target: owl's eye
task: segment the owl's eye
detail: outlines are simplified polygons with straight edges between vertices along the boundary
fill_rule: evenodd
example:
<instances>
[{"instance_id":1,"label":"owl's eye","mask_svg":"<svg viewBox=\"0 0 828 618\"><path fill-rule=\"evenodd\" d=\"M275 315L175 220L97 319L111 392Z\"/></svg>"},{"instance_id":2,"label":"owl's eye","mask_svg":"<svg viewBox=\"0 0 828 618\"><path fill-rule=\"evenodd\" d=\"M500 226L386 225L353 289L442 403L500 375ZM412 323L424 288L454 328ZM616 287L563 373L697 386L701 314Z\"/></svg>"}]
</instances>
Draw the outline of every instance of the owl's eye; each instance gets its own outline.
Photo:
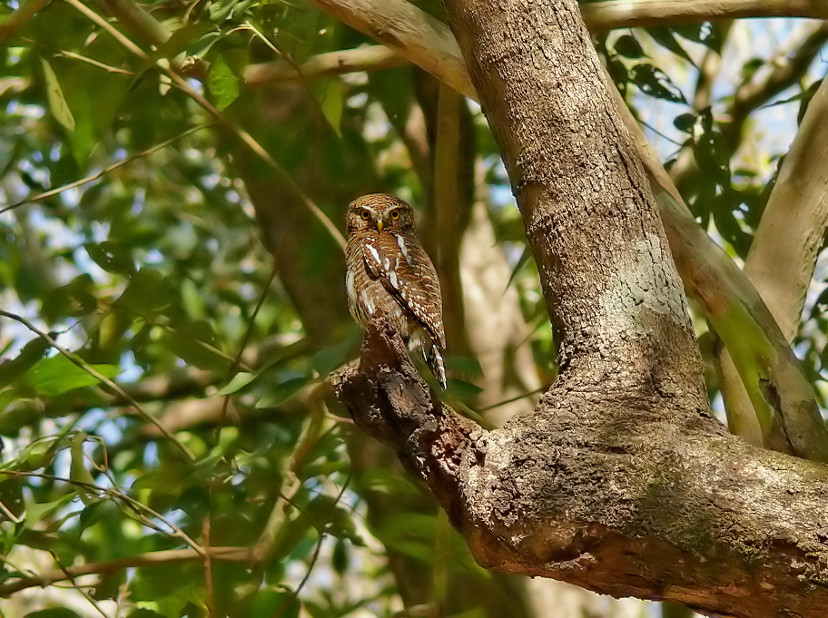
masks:
<instances>
[{"instance_id":1,"label":"owl's eye","mask_svg":"<svg viewBox=\"0 0 828 618\"><path fill-rule=\"evenodd\" d=\"M370 219L370 214L368 210L362 210L360 214L361 218L366 221Z\"/></svg>"},{"instance_id":2,"label":"owl's eye","mask_svg":"<svg viewBox=\"0 0 828 618\"><path fill-rule=\"evenodd\" d=\"M390 216L392 220L398 220L400 217L400 211L397 209L395 209L390 212Z\"/></svg>"}]
</instances>

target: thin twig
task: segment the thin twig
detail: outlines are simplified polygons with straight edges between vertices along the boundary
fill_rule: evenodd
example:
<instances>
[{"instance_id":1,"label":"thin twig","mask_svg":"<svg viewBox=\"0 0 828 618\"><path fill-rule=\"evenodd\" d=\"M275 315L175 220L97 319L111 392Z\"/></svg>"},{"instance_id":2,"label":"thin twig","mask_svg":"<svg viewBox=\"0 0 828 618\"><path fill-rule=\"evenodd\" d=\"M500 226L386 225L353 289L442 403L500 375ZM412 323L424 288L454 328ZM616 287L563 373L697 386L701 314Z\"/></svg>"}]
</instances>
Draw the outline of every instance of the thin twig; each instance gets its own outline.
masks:
<instances>
[{"instance_id":1,"label":"thin twig","mask_svg":"<svg viewBox=\"0 0 828 618\"><path fill-rule=\"evenodd\" d=\"M26 198L20 201L0 209L1 214L27 204L42 201L66 191L83 185L98 179L109 173L134 161L154 153L201 129L213 127L216 123L206 123L189 128L175 136L127 158L106 167L96 173L66 184Z\"/></svg>"},{"instance_id":2,"label":"thin twig","mask_svg":"<svg viewBox=\"0 0 828 618\"><path fill-rule=\"evenodd\" d=\"M236 364L237 368L240 368L247 372L252 372L253 369L239 360L227 353L203 341L193 338L191 338L195 344L210 352L231 363ZM164 324L160 326L169 332L182 336L187 336L169 324Z\"/></svg>"},{"instance_id":3,"label":"thin twig","mask_svg":"<svg viewBox=\"0 0 828 618\"><path fill-rule=\"evenodd\" d=\"M141 522L148 527L182 539L199 555L204 555L206 551L201 545L196 542L179 527L151 507L114 488L105 488L92 483L50 474L8 469L2 469L0 473L0 479L4 476L35 478L65 483L110 497L125 503L141 516ZM172 534L163 530L148 519L141 511L145 512L158 519L171 530Z\"/></svg>"},{"instance_id":4,"label":"thin twig","mask_svg":"<svg viewBox=\"0 0 828 618\"><path fill-rule=\"evenodd\" d=\"M173 81L178 88L184 92L224 126L234 133L238 139L277 173L285 184L326 229L332 238L344 252L346 244L344 237L338 228L320 208L298 185L289 173L245 130L228 120L202 95L197 91L180 75L169 67L159 63L153 63ZM84 5L78 0L63 0L108 33L127 49L145 62L152 62L151 58L141 49L99 15Z\"/></svg>"},{"instance_id":5,"label":"thin twig","mask_svg":"<svg viewBox=\"0 0 828 618\"><path fill-rule=\"evenodd\" d=\"M20 323L46 341L55 349L74 364L93 377L113 390L122 397L136 409L142 417L157 427L161 433L179 447L191 460L195 459L194 453L164 427L162 423L148 412L116 383L97 371L79 357L60 345L48 334L37 328L32 322L21 316L4 310L0 310L0 315L16 321Z\"/></svg>"},{"instance_id":6,"label":"thin twig","mask_svg":"<svg viewBox=\"0 0 828 618\"><path fill-rule=\"evenodd\" d=\"M102 609L96 601L80 586L75 581L75 576L68 572L67 569L60 560L57 555L53 550L49 551L53 559L60 569L66 576L67 580L69 580L73 588L83 596L104 618L108 618L107 614Z\"/></svg>"},{"instance_id":7,"label":"thin twig","mask_svg":"<svg viewBox=\"0 0 828 618\"><path fill-rule=\"evenodd\" d=\"M209 618L215 618L215 600L212 565L212 558L208 550L204 555L203 559L205 574L206 601ZM210 519L211 515L208 511L203 520L202 531L202 541L205 547L209 550L211 543L211 524Z\"/></svg>"},{"instance_id":8,"label":"thin twig","mask_svg":"<svg viewBox=\"0 0 828 618\"><path fill-rule=\"evenodd\" d=\"M157 427L165 437L175 444L190 460L194 460L195 456L190 449L171 433L160 421L149 413L119 385L97 371L79 357L60 345L48 334L37 328L32 322L21 316L4 310L0 310L0 315L16 321L20 323L46 341L54 348L74 364L93 377L110 388L132 405L143 418Z\"/></svg>"},{"instance_id":9,"label":"thin twig","mask_svg":"<svg viewBox=\"0 0 828 618\"><path fill-rule=\"evenodd\" d=\"M312 557L306 573L294 592L282 605L276 612L275 615L278 616L297 599L299 594L309 579L317 561L326 533L322 530ZM350 474L343 484L335 500L334 505L338 504L341 499L351 480Z\"/></svg>"},{"instance_id":10,"label":"thin twig","mask_svg":"<svg viewBox=\"0 0 828 618\"><path fill-rule=\"evenodd\" d=\"M547 384L538 388L528 392L503 400L479 409L476 411L479 413L487 412L498 407L503 406L546 391L549 387Z\"/></svg>"},{"instance_id":11,"label":"thin twig","mask_svg":"<svg viewBox=\"0 0 828 618\"><path fill-rule=\"evenodd\" d=\"M66 50L62 50L54 54L58 57L64 57L82 62L104 70L110 73L130 76L134 76L135 72L123 69L109 65L89 57Z\"/></svg>"},{"instance_id":12,"label":"thin twig","mask_svg":"<svg viewBox=\"0 0 828 618\"><path fill-rule=\"evenodd\" d=\"M228 382L242 365L241 358L249 341L256 318L262 307L266 299L272 284L278 273L278 265L274 260L268 280L261 292L256 305L248 323L247 328L229 371ZM225 419L231 398L232 393L228 393L225 397L222 406L221 420Z\"/></svg>"},{"instance_id":13,"label":"thin twig","mask_svg":"<svg viewBox=\"0 0 828 618\"><path fill-rule=\"evenodd\" d=\"M78 577L84 575L115 572L128 568L150 566L198 560L203 559L202 555L192 549L178 549L151 552L104 561L77 565L68 566L65 570L53 570L43 574L24 577L12 582L0 584L0 596L5 597L24 589L37 586L44 587L60 581L64 581L71 577ZM243 562L251 560L251 552L247 547L212 547L207 550L212 559L226 561Z\"/></svg>"}]
</instances>

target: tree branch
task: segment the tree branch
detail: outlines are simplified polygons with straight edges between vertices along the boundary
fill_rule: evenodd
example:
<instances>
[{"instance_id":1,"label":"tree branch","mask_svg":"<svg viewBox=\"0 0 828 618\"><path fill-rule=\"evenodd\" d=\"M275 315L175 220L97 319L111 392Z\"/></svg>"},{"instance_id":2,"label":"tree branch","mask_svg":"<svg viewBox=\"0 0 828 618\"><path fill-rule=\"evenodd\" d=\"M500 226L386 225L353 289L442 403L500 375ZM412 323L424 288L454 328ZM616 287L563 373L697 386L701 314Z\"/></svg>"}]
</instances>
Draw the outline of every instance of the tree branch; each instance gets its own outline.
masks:
<instances>
[{"instance_id":1,"label":"tree branch","mask_svg":"<svg viewBox=\"0 0 828 618\"><path fill-rule=\"evenodd\" d=\"M365 340L361 366L335 375L336 392L361 428L396 450L408 469L427 484L468 540L478 562L493 569L561 579L608 595L677 600L706 613L755 618L783 615L785 611L802 616L821 617L828 599L828 533L824 526L824 489L828 476L825 467L757 448L720 431L674 430L668 424L642 420L651 414L632 401L613 411L608 425L606 402L595 400L582 407L553 406L548 397L536 412L504 427L489 433L437 403L391 335L381 334Z\"/></svg>"},{"instance_id":2,"label":"tree branch","mask_svg":"<svg viewBox=\"0 0 828 618\"><path fill-rule=\"evenodd\" d=\"M828 115L828 80L824 80L811 100L792 145L782 164L746 259L744 270L766 303L786 339L791 343L797 334L808 288L828 230L828 183L824 163L828 155L828 129L824 120ZM719 354L722 389L728 411L749 409L750 403L729 355L723 349Z\"/></svg>"},{"instance_id":3,"label":"tree branch","mask_svg":"<svg viewBox=\"0 0 828 618\"><path fill-rule=\"evenodd\" d=\"M4 41L15 34L21 28L26 24L31 17L47 4L47 0L22 0L19 4L16 10L6 17L0 25L0 42Z\"/></svg>"},{"instance_id":4,"label":"tree branch","mask_svg":"<svg viewBox=\"0 0 828 618\"><path fill-rule=\"evenodd\" d=\"M582 4L580 10L588 28L594 32L625 27L671 25L756 17L796 17L822 19L828 19L828 6L820 0L694 0L690 2L683 0L641 0L628 2L623 0L612 0L606 2Z\"/></svg>"},{"instance_id":5,"label":"tree branch","mask_svg":"<svg viewBox=\"0 0 828 618\"><path fill-rule=\"evenodd\" d=\"M772 67L770 71L739 86L724 111L723 116L726 120L720 127L732 152L736 151L742 142L744 126L747 120L752 113L770 101L782 91L798 83L803 77L828 39L828 24L821 24L806 30L804 35L798 31L792 44L786 46L786 50L767 64ZM699 171L691 148L685 148L669 172L684 196L692 193L695 179ZM709 105L709 101L703 105L694 102L694 110L700 110Z\"/></svg>"},{"instance_id":6,"label":"tree branch","mask_svg":"<svg viewBox=\"0 0 828 618\"><path fill-rule=\"evenodd\" d=\"M41 587L91 574L111 574L127 568L142 567L163 564L204 560L204 555L193 549L179 549L150 552L104 561L70 566L50 571L39 575L27 576L0 584L0 597L7 597L23 589L34 587ZM237 561L253 561L251 550L245 547L212 547L203 549L214 560Z\"/></svg>"},{"instance_id":7,"label":"tree branch","mask_svg":"<svg viewBox=\"0 0 828 618\"><path fill-rule=\"evenodd\" d=\"M763 78L742 84L736 91L731 104L726 112L730 117L730 122L723 127L724 134L734 149L740 143L743 126L749 114L768 102L779 93L797 83L801 80L828 40L828 23L823 23L809 30L804 36L800 35L791 47L788 57L778 58L773 64L772 70Z\"/></svg>"},{"instance_id":8,"label":"tree branch","mask_svg":"<svg viewBox=\"0 0 828 618\"><path fill-rule=\"evenodd\" d=\"M824 244L828 230L828 176L825 164L828 153L828 80L824 80L808 104L795 138L782 164L745 262L745 271L769 307L786 338L791 342L797 333L808 286L812 279L818 255Z\"/></svg>"},{"instance_id":9,"label":"tree branch","mask_svg":"<svg viewBox=\"0 0 828 618\"><path fill-rule=\"evenodd\" d=\"M740 374L746 382L755 406L765 411L764 428L769 446L821 460L828 459L828 433L819 418L818 409L808 382L802 373L797 360L761 299L747 278L714 241L693 221L672 182L617 91L612 89L614 99L655 190L671 249L684 284L712 320L726 346L740 351ZM311 0L316 4L351 26L376 39L389 41L400 53L440 79L470 96L478 97L456 43L452 46L448 27L403 0L384 0L380 7L374 0ZM795 421L787 437L782 435L787 419ZM432 42L440 50L431 55L427 53ZM750 333L751 346L744 346L746 332ZM414 52L407 51L409 45L413 46Z\"/></svg>"},{"instance_id":10,"label":"tree branch","mask_svg":"<svg viewBox=\"0 0 828 618\"><path fill-rule=\"evenodd\" d=\"M533 414L513 420L501 430L486 432L435 401L410 364L401 342L383 326L367 335L359 368L340 375L335 389L360 426L399 451L402 461L429 485L482 564L496 569L562 579L609 595L678 600L706 612L755 618L787 612L820 617L828 600L828 545L823 527L826 467L752 447L725 432L708 412L694 343L677 277L665 252L654 199L613 106L600 65L572 1L540 3L455 0L446 7L505 161L540 271L545 296L561 348L561 376Z\"/></svg>"},{"instance_id":11,"label":"tree branch","mask_svg":"<svg viewBox=\"0 0 828 618\"><path fill-rule=\"evenodd\" d=\"M134 33L139 35L153 45L159 46L165 43L171 36L169 30L142 7L131 0L98 0L101 7L108 13L115 16Z\"/></svg>"},{"instance_id":12,"label":"tree branch","mask_svg":"<svg viewBox=\"0 0 828 618\"><path fill-rule=\"evenodd\" d=\"M391 49L383 45L371 45L357 48L320 54L310 58L298 66L284 60L248 65L244 71L244 81L247 86L253 88L260 87L280 81L293 80L307 80L345 73L386 69L408 64L407 60Z\"/></svg>"}]
</instances>

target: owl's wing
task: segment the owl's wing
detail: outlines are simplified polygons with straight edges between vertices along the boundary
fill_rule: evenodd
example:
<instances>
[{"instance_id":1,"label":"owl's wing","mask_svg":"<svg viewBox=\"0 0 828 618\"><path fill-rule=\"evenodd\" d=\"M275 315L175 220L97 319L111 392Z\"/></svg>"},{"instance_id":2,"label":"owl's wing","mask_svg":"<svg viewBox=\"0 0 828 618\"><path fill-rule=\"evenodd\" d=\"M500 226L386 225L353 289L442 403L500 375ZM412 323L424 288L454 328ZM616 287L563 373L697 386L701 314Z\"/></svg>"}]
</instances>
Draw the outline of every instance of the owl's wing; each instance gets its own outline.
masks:
<instances>
[{"instance_id":1,"label":"owl's wing","mask_svg":"<svg viewBox=\"0 0 828 618\"><path fill-rule=\"evenodd\" d=\"M404 234L386 233L365 242L363 254L366 265L373 276L377 277L389 292L399 300L425 327L441 348L445 348L445 335L442 318L442 301L437 273L428 255L416 239L409 239Z\"/></svg>"}]
</instances>

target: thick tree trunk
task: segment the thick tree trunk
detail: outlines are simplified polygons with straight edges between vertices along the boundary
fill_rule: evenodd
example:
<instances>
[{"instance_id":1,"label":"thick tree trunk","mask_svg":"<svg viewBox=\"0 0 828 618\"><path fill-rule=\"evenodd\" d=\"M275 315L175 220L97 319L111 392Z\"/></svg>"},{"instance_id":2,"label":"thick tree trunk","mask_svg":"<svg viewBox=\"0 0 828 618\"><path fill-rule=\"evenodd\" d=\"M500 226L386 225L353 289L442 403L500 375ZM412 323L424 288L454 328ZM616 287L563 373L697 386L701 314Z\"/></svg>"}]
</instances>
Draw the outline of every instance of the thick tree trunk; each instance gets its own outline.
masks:
<instances>
[{"instance_id":1,"label":"thick tree trunk","mask_svg":"<svg viewBox=\"0 0 828 618\"><path fill-rule=\"evenodd\" d=\"M487 432L435 401L411 366L397 340L381 329L367 338L360 368L340 375L337 391L361 426L395 447L408 467L428 483L482 564L502 570L556 578L608 594L680 601L709 613L750 617L785 615L822 616L828 600L828 467L752 447L727 433L709 414L700 364L680 285L650 190L630 140L614 108L601 68L573 0L541 2L457 0L447 3L449 17L509 171L541 276L544 292L560 346L560 378L531 415L515 419L500 430Z\"/></svg>"}]
</instances>

